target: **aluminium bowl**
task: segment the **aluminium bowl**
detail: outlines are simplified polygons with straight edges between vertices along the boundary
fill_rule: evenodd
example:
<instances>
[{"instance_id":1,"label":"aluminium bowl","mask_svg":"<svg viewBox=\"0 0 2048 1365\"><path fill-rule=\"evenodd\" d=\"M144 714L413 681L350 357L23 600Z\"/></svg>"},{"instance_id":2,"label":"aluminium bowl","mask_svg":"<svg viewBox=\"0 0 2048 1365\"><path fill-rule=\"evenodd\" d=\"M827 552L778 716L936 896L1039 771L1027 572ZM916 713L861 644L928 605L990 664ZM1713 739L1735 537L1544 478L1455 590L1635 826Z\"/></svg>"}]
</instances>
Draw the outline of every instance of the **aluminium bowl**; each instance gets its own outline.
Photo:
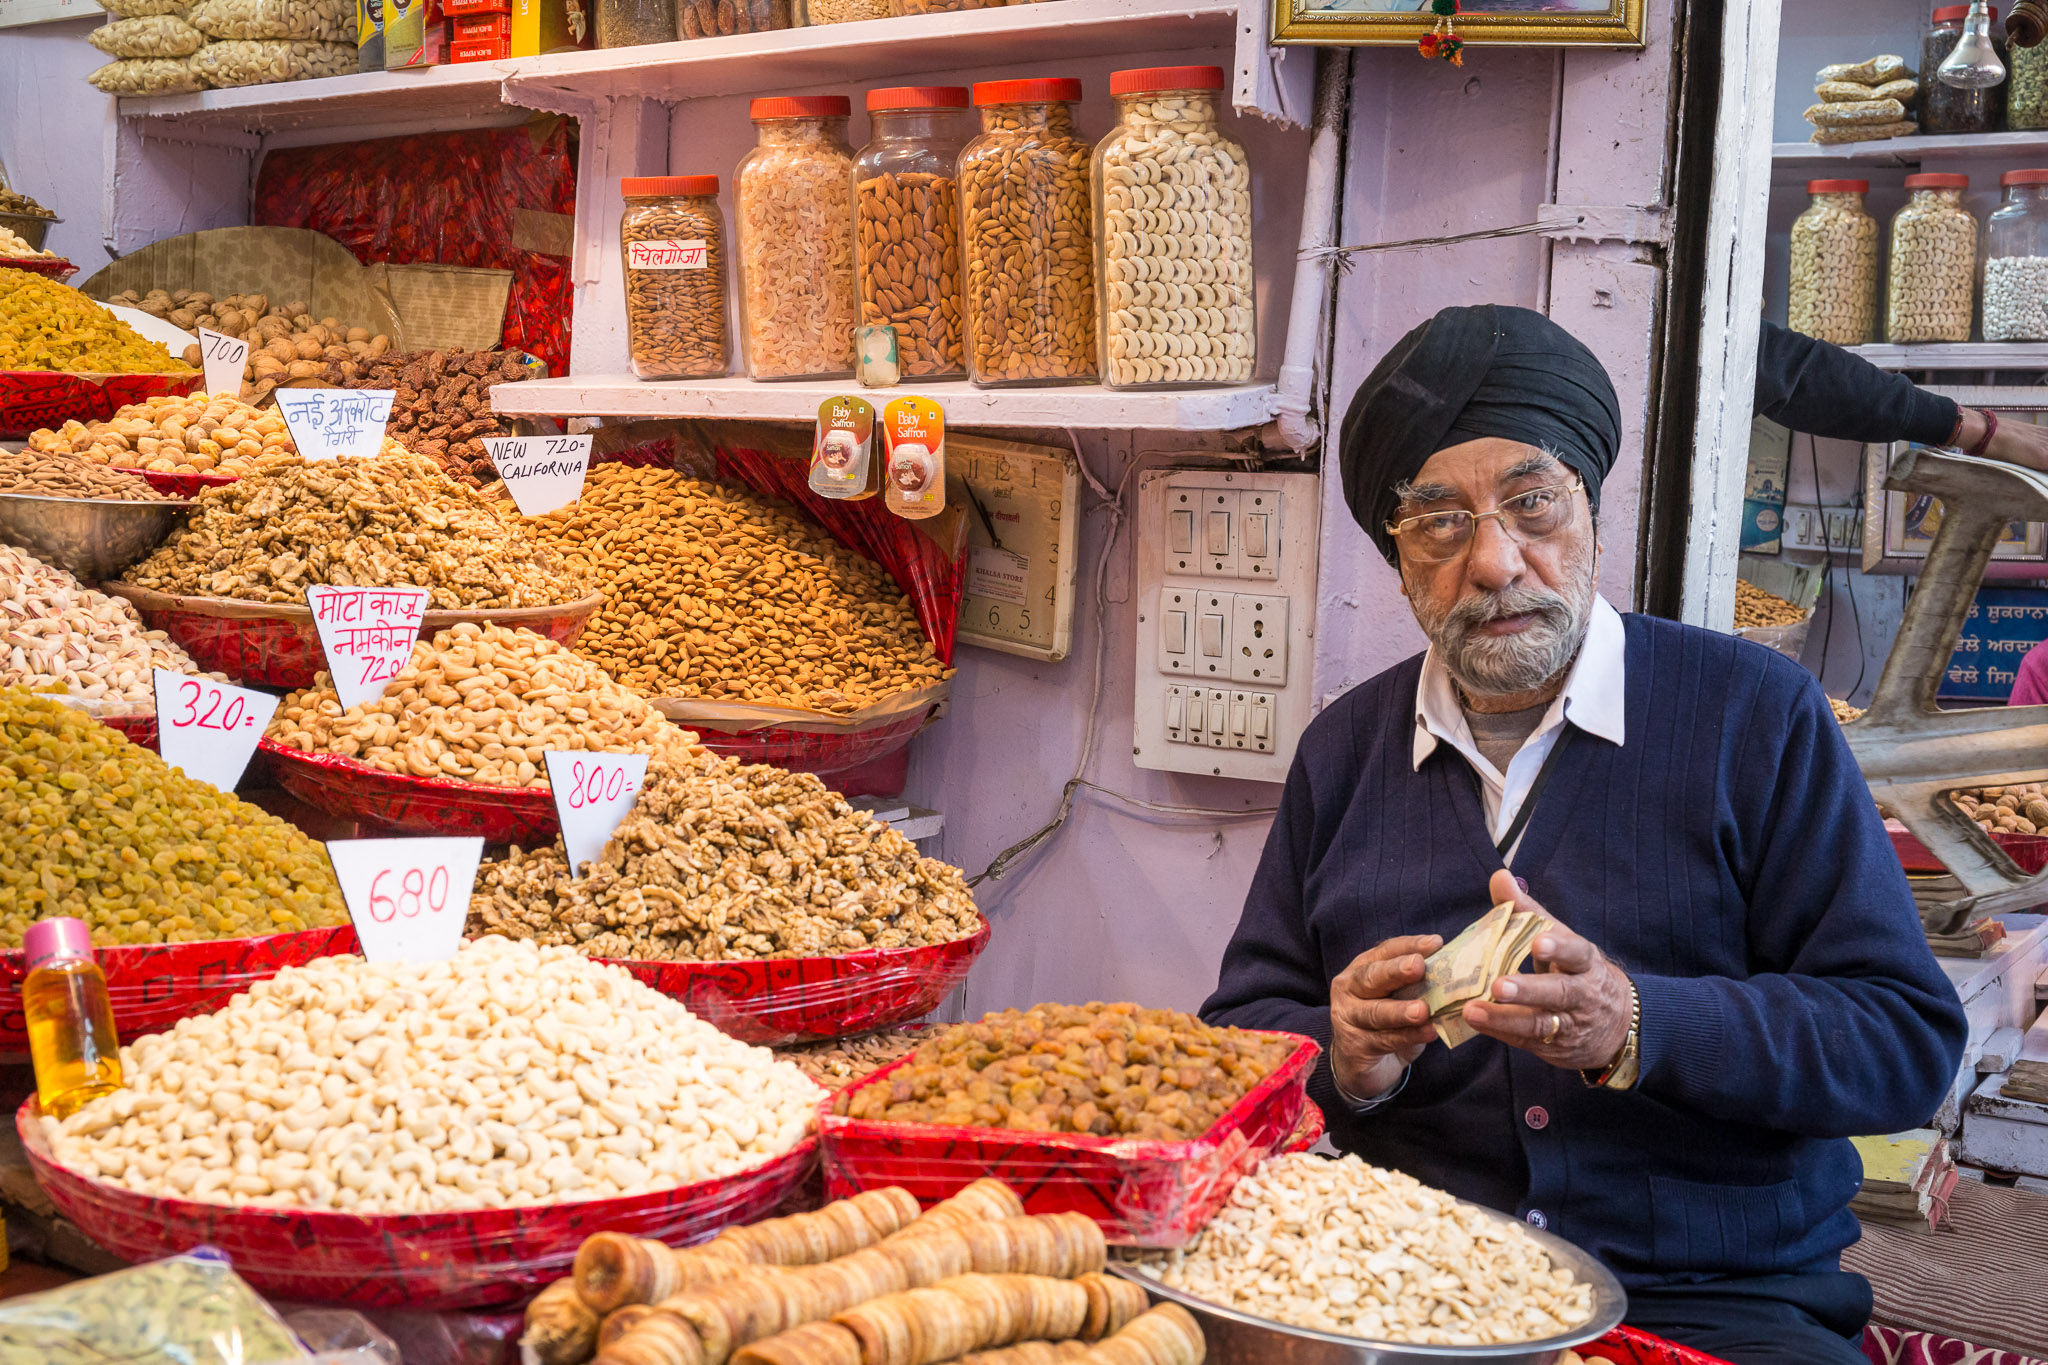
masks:
<instances>
[{"instance_id":1,"label":"aluminium bowl","mask_svg":"<svg viewBox=\"0 0 2048 1365\"><path fill-rule=\"evenodd\" d=\"M0 540L16 545L84 579L95 582L111 578L149 553L167 538L191 503L183 500L133 501L52 497L0 492Z\"/></svg>"}]
</instances>

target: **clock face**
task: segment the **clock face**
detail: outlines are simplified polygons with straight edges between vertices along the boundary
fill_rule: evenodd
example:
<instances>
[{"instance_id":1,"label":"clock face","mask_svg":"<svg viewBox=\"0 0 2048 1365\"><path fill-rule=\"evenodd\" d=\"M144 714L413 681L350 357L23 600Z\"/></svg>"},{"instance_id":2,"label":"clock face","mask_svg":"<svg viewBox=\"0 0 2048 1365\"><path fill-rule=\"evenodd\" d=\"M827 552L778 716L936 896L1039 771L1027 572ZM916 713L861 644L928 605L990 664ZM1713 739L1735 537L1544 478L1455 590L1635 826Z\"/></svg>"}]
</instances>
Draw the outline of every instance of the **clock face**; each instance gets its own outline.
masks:
<instances>
[{"instance_id":1,"label":"clock face","mask_svg":"<svg viewBox=\"0 0 2048 1365\"><path fill-rule=\"evenodd\" d=\"M967 511L968 559L957 634L963 642L1048 660L1064 659L1071 646L1077 523L1078 468L1071 454L1052 448L978 438L952 438L948 440L949 498Z\"/></svg>"}]
</instances>

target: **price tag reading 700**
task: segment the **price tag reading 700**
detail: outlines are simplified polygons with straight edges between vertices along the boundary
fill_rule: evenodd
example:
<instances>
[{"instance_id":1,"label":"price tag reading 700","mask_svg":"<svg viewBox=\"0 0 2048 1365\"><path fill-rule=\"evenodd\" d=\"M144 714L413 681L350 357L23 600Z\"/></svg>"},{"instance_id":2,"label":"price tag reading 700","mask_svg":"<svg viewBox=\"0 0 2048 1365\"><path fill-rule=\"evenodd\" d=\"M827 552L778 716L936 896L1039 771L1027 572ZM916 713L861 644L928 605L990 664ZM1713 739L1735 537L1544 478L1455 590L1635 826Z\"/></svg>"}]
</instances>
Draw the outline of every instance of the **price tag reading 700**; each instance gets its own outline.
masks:
<instances>
[{"instance_id":1,"label":"price tag reading 700","mask_svg":"<svg viewBox=\"0 0 2048 1365\"><path fill-rule=\"evenodd\" d=\"M451 957L459 949L483 844L482 838L331 840L326 846L364 953L369 961L431 962Z\"/></svg>"},{"instance_id":2,"label":"price tag reading 700","mask_svg":"<svg viewBox=\"0 0 2048 1365\"><path fill-rule=\"evenodd\" d=\"M617 826L636 803L648 762L648 755L549 750L543 755L571 870L580 874L582 864L598 857Z\"/></svg>"},{"instance_id":3,"label":"price tag reading 700","mask_svg":"<svg viewBox=\"0 0 2048 1365\"><path fill-rule=\"evenodd\" d=\"M198 329L206 390L211 395L239 396L241 390L249 348L247 341L209 329Z\"/></svg>"}]
</instances>

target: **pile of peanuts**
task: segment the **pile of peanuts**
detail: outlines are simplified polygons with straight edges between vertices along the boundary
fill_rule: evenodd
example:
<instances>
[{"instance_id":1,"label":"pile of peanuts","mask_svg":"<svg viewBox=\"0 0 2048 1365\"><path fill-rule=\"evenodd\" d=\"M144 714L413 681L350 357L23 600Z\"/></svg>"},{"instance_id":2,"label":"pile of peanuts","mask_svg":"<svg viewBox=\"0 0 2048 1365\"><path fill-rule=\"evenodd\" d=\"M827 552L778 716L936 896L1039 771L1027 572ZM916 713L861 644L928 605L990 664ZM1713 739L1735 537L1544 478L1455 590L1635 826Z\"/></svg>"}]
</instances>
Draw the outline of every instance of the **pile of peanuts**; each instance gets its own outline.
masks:
<instances>
[{"instance_id":1,"label":"pile of peanuts","mask_svg":"<svg viewBox=\"0 0 2048 1365\"><path fill-rule=\"evenodd\" d=\"M1887 298L1886 341L1893 343L1969 341L1972 324L1976 272L1977 222L1960 201L1960 190L1915 190L1910 202L1893 218Z\"/></svg>"},{"instance_id":2,"label":"pile of peanuts","mask_svg":"<svg viewBox=\"0 0 2048 1365\"><path fill-rule=\"evenodd\" d=\"M231 396L196 394L183 397L161 396L119 409L110 420L84 424L72 419L58 429L39 429L29 436L30 450L73 453L98 463L164 472L241 474L296 457L296 450L282 417L273 409L261 412Z\"/></svg>"},{"instance_id":3,"label":"pile of peanuts","mask_svg":"<svg viewBox=\"0 0 2048 1365\"><path fill-rule=\"evenodd\" d=\"M1961 789L1951 793L1951 798L1962 811L1988 833L2035 834L2048 833L2048 784L2030 783L2013 786Z\"/></svg>"},{"instance_id":4,"label":"pile of peanuts","mask_svg":"<svg viewBox=\"0 0 2048 1365\"><path fill-rule=\"evenodd\" d=\"M774 128L764 124L763 141L738 169L734 194L740 249L741 299L748 373L755 378L788 378L850 375L854 367L854 331L860 313L854 268L853 154L825 119L791 119Z\"/></svg>"},{"instance_id":5,"label":"pile of peanuts","mask_svg":"<svg viewBox=\"0 0 2048 1365\"><path fill-rule=\"evenodd\" d=\"M18 452L0 451L0 492L44 497L130 501L160 501L165 499L144 478L110 468L103 464L68 453L26 450Z\"/></svg>"},{"instance_id":6,"label":"pile of peanuts","mask_svg":"<svg viewBox=\"0 0 2048 1365\"><path fill-rule=\"evenodd\" d=\"M451 778L492 786L549 789L543 755L546 750L654 753L666 745L687 745L691 739L636 696L618 687L597 666L539 634L492 624L461 622L415 645L411 661L393 678L381 698L344 710L324 671L312 686L289 695L271 721L268 738L300 751L341 754L384 772L421 777Z\"/></svg>"},{"instance_id":7,"label":"pile of peanuts","mask_svg":"<svg viewBox=\"0 0 2048 1365\"><path fill-rule=\"evenodd\" d=\"M1790 281L1788 301L1788 326L1794 330L1845 347L1875 341L1879 224L1863 209L1855 192L1816 192L1813 203L1795 219L1790 231Z\"/></svg>"},{"instance_id":8,"label":"pile of peanuts","mask_svg":"<svg viewBox=\"0 0 2048 1365\"><path fill-rule=\"evenodd\" d=\"M44 1133L57 1162L134 1192L220 1204L387 1214L509 1207L635 1195L740 1173L786 1153L803 1141L821 1092L794 1067L726 1036L624 972L569 952L492 938L469 942L445 962L369 964L357 956L333 956L286 969L230 999L218 1013L188 1019L121 1049L126 1088L90 1102L65 1119L43 1118Z\"/></svg>"},{"instance_id":9,"label":"pile of peanuts","mask_svg":"<svg viewBox=\"0 0 2048 1365\"><path fill-rule=\"evenodd\" d=\"M920 172L885 173L860 181L857 192L862 324L893 326L898 342L902 377L923 378L959 374L964 366L962 334L957 181L953 177Z\"/></svg>"},{"instance_id":10,"label":"pile of peanuts","mask_svg":"<svg viewBox=\"0 0 2048 1365\"><path fill-rule=\"evenodd\" d=\"M88 588L72 575L12 546L0 546L0 685L24 687L34 691L56 690L95 701L153 703L152 669L192 674L199 673L196 663L162 631L148 630L131 604Z\"/></svg>"},{"instance_id":11,"label":"pile of peanuts","mask_svg":"<svg viewBox=\"0 0 2048 1365\"><path fill-rule=\"evenodd\" d=\"M1799 623L1807 618L1808 613L1790 601L1770 593L1742 579L1737 579L1733 626L1737 629L1786 626Z\"/></svg>"},{"instance_id":12,"label":"pile of peanuts","mask_svg":"<svg viewBox=\"0 0 2048 1365\"><path fill-rule=\"evenodd\" d=\"M635 375L642 378L718 377L727 373L730 338L727 313L725 231L714 197L680 197L648 203L628 203L621 221L629 350ZM703 265L680 265L666 249L669 243L705 243ZM632 263L635 243L655 243L664 259L649 268L635 268Z\"/></svg>"}]
</instances>

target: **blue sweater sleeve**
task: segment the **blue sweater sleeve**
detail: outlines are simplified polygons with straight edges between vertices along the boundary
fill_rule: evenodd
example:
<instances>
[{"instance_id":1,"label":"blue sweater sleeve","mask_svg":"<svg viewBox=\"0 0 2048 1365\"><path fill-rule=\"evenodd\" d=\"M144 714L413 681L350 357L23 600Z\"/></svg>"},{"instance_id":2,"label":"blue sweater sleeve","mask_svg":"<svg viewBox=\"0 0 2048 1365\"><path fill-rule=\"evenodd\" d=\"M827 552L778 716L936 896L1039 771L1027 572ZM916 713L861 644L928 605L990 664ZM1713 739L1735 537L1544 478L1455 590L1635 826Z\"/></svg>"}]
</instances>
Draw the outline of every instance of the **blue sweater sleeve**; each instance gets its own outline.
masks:
<instances>
[{"instance_id":1,"label":"blue sweater sleeve","mask_svg":"<svg viewBox=\"0 0 2048 1365\"><path fill-rule=\"evenodd\" d=\"M1959 409L1954 401L1919 388L1903 375L1884 371L1845 349L1765 321L1761 325L1755 384L1755 411L1794 431L1825 437L1870 442L1905 440L1935 447L1946 442L1955 427Z\"/></svg>"},{"instance_id":2,"label":"blue sweater sleeve","mask_svg":"<svg viewBox=\"0 0 2048 1365\"><path fill-rule=\"evenodd\" d=\"M1757 672L1746 726L1732 714L1721 746L1723 809L1714 814L1749 901L1748 941L1753 966L1746 978L1635 975L1642 1011L1640 1088L1646 1095L1723 1119L1820 1138L1892 1133L1925 1123L1956 1075L1967 1031L1961 1004L1925 941L1907 882L1858 767L1816 681L1788 661L1766 658Z\"/></svg>"}]
</instances>

